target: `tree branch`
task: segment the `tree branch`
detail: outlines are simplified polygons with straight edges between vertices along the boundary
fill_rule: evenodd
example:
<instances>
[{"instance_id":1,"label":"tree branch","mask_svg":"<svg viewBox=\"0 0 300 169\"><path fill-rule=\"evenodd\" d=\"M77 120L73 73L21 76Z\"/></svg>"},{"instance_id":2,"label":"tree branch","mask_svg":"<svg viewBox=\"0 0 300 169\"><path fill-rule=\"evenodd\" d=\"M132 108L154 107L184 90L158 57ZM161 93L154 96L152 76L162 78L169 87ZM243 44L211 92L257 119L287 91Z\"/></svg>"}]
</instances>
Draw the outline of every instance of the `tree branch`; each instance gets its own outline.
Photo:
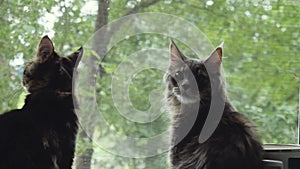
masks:
<instances>
[{"instance_id":1,"label":"tree branch","mask_svg":"<svg viewBox=\"0 0 300 169\"><path fill-rule=\"evenodd\" d=\"M229 17L228 16L224 14L216 13L214 11L210 10L208 10L208 8L197 6L193 4L185 4L188 6L192 8L205 11L213 14L214 15L225 18Z\"/></svg>"},{"instance_id":2,"label":"tree branch","mask_svg":"<svg viewBox=\"0 0 300 169\"><path fill-rule=\"evenodd\" d=\"M99 32L96 36L97 36L94 40L94 44L97 45L97 46L93 48L99 55L102 59L102 63L105 59L104 57L107 51L107 47L112 36L117 32L124 22L120 21L122 22L118 22L111 27L108 28L109 30ZM160 1L158 0L150 0L152 1L144 2L143 2L133 8L124 14L123 17L126 16L137 13L140 9L143 9L155 4L156 3ZM105 24L98 24L95 31L96 31L102 28L102 26L106 25L109 22L100 16L99 21L105 21ZM108 14L102 11L105 11L103 8L108 8L108 2L106 7L103 3L100 10L100 5L99 7L100 11L104 14ZM99 0L99 2L102 1L108 1L106 0Z\"/></svg>"},{"instance_id":3,"label":"tree branch","mask_svg":"<svg viewBox=\"0 0 300 169\"><path fill-rule=\"evenodd\" d=\"M148 7L155 4L156 3L160 1L158 0L151 0L153 1L145 2L144 2L136 6L129 11L124 15L122 16L127 16L128 15L137 13L139 9L147 8Z\"/></svg>"}]
</instances>

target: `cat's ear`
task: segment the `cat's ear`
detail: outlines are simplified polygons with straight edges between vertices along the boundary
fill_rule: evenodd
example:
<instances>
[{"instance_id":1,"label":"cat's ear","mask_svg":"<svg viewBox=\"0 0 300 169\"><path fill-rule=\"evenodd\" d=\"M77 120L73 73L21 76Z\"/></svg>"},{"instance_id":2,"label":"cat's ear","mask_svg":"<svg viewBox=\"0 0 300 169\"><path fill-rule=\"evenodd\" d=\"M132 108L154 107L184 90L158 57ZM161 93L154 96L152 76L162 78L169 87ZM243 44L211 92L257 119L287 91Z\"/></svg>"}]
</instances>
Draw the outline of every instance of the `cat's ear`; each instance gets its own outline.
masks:
<instances>
[{"instance_id":1,"label":"cat's ear","mask_svg":"<svg viewBox=\"0 0 300 169\"><path fill-rule=\"evenodd\" d=\"M78 50L69 56L68 57L72 62L74 67L76 64L77 63L78 64L82 57L83 53L83 47L80 47Z\"/></svg>"},{"instance_id":2,"label":"cat's ear","mask_svg":"<svg viewBox=\"0 0 300 169\"><path fill-rule=\"evenodd\" d=\"M54 47L52 42L48 36L47 35L43 37L40 42L38 46L38 48L37 57L40 62L43 63L52 58L54 53Z\"/></svg>"},{"instance_id":3,"label":"cat's ear","mask_svg":"<svg viewBox=\"0 0 300 169\"><path fill-rule=\"evenodd\" d=\"M181 62L185 60L186 58L181 52L176 45L173 40L170 40L170 44L169 48L170 52L170 62L173 63L171 62L176 62L180 61Z\"/></svg>"},{"instance_id":4,"label":"cat's ear","mask_svg":"<svg viewBox=\"0 0 300 169\"><path fill-rule=\"evenodd\" d=\"M208 62L216 64L221 64L223 55L223 41L210 55L207 59L206 62Z\"/></svg>"},{"instance_id":5,"label":"cat's ear","mask_svg":"<svg viewBox=\"0 0 300 169\"><path fill-rule=\"evenodd\" d=\"M210 56L206 59L205 64L210 67L209 68L215 72L220 72L221 65L222 61L223 53L223 42L209 55Z\"/></svg>"}]
</instances>

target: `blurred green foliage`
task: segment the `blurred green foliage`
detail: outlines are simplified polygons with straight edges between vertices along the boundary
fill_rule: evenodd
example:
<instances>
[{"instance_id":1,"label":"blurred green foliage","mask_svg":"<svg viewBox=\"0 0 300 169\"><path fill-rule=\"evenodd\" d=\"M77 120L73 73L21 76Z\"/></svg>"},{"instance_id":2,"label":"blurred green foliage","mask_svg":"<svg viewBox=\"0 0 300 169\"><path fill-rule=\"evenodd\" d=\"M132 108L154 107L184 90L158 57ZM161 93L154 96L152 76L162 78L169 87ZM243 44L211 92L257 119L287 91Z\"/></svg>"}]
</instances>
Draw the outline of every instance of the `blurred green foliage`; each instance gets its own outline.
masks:
<instances>
[{"instance_id":1,"label":"blurred green foliage","mask_svg":"<svg viewBox=\"0 0 300 169\"><path fill-rule=\"evenodd\" d=\"M193 0L183 2L178 0L160 0L146 7L141 6L137 12L162 12L181 17L194 24L210 39L213 45L217 46L221 41L225 41L223 66L227 83L228 92L233 103L238 109L252 119L258 126L258 130L264 143L297 143L297 123L300 68L300 59L299 55L300 47L300 3L295 0L267 0L263 1L237 0L209 0L205 1ZM1 99L0 110L3 112L20 106L24 97L24 90L21 83L22 72L25 63L34 56L37 43L43 35L47 34L53 39L57 51L62 54L70 52L87 41L93 35L96 19L97 1L84 0L46 1L35 1L0 0L0 20L1 24L0 35L0 44L1 48L0 57L0 87ZM148 34L129 37L110 50L102 63L107 75L101 78L97 78L96 87L97 100L100 111L109 127L118 133L136 137L150 137L167 130L170 121L167 113L162 113L152 124L140 124L129 120L121 116L116 109L113 102L111 90L111 77L120 63L127 62L127 56L144 48L163 47L168 50L169 37ZM94 147L93 168L113 168L132 169L145 168L162 169L167 168L167 153L149 158L127 158L114 155L104 149L99 145L90 145L89 140L79 140L77 144L86 146L79 146L77 152L84 152L86 147ZM163 81L163 71L149 68L141 71L132 78L128 90L132 106L141 111L145 111L150 107L149 96L153 90L161 89ZM109 22L118 19L140 4L150 2L146 0L112 0L109 4ZM93 138L97 143L97 139L109 142L113 136L105 127L104 122L97 119L91 119L96 125L94 132L98 134ZM195 54L187 47L183 47L183 52L191 56ZM183 24L182 29L186 29Z\"/></svg>"}]
</instances>

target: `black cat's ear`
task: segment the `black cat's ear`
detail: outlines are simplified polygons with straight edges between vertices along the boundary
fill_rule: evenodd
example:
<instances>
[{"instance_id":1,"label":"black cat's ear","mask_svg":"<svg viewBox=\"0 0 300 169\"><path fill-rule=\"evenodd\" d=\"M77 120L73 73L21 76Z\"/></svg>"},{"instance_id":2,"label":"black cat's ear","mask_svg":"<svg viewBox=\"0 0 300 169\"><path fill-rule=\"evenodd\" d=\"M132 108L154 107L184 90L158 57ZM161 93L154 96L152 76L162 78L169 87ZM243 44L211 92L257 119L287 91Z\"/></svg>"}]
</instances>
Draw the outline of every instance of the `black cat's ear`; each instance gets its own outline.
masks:
<instances>
[{"instance_id":1,"label":"black cat's ear","mask_svg":"<svg viewBox=\"0 0 300 169\"><path fill-rule=\"evenodd\" d=\"M223 53L223 41L210 55L206 60L205 63L207 67L208 65L210 69L214 71L212 72L220 72L221 65L222 61Z\"/></svg>"},{"instance_id":2,"label":"black cat's ear","mask_svg":"<svg viewBox=\"0 0 300 169\"><path fill-rule=\"evenodd\" d=\"M176 62L180 61L181 62L185 60L186 58L181 52L176 45L173 40L170 40L170 44L169 48L170 52L170 62L173 63L171 62Z\"/></svg>"},{"instance_id":3,"label":"black cat's ear","mask_svg":"<svg viewBox=\"0 0 300 169\"><path fill-rule=\"evenodd\" d=\"M52 42L48 36L47 35L43 37L40 42L38 46L38 49L37 56L40 62L43 63L52 58L54 53L54 47Z\"/></svg>"},{"instance_id":4,"label":"black cat's ear","mask_svg":"<svg viewBox=\"0 0 300 169\"><path fill-rule=\"evenodd\" d=\"M83 47L80 47L78 50L69 56L67 57L72 61L73 65L74 66L79 63L80 59L81 60L83 53Z\"/></svg>"}]
</instances>

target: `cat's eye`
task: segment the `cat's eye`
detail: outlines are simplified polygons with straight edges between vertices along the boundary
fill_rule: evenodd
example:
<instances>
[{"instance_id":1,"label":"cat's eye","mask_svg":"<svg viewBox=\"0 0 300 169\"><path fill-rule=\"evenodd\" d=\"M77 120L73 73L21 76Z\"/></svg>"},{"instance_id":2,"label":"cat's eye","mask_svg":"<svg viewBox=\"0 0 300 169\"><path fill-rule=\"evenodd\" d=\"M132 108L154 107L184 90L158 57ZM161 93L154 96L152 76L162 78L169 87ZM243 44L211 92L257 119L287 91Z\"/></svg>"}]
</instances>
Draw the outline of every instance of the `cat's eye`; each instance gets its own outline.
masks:
<instances>
[{"instance_id":1,"label":"cat's eye","mask_svg":"<svg viewBox=\"0 0 300 169\"><path fill-rule=\"evenodd\" d=\"M184 76L182 72L178 71L177 71L174 76L174 77L177 81L182 80L183 80Z\"/></svg>"}]
</instances>

